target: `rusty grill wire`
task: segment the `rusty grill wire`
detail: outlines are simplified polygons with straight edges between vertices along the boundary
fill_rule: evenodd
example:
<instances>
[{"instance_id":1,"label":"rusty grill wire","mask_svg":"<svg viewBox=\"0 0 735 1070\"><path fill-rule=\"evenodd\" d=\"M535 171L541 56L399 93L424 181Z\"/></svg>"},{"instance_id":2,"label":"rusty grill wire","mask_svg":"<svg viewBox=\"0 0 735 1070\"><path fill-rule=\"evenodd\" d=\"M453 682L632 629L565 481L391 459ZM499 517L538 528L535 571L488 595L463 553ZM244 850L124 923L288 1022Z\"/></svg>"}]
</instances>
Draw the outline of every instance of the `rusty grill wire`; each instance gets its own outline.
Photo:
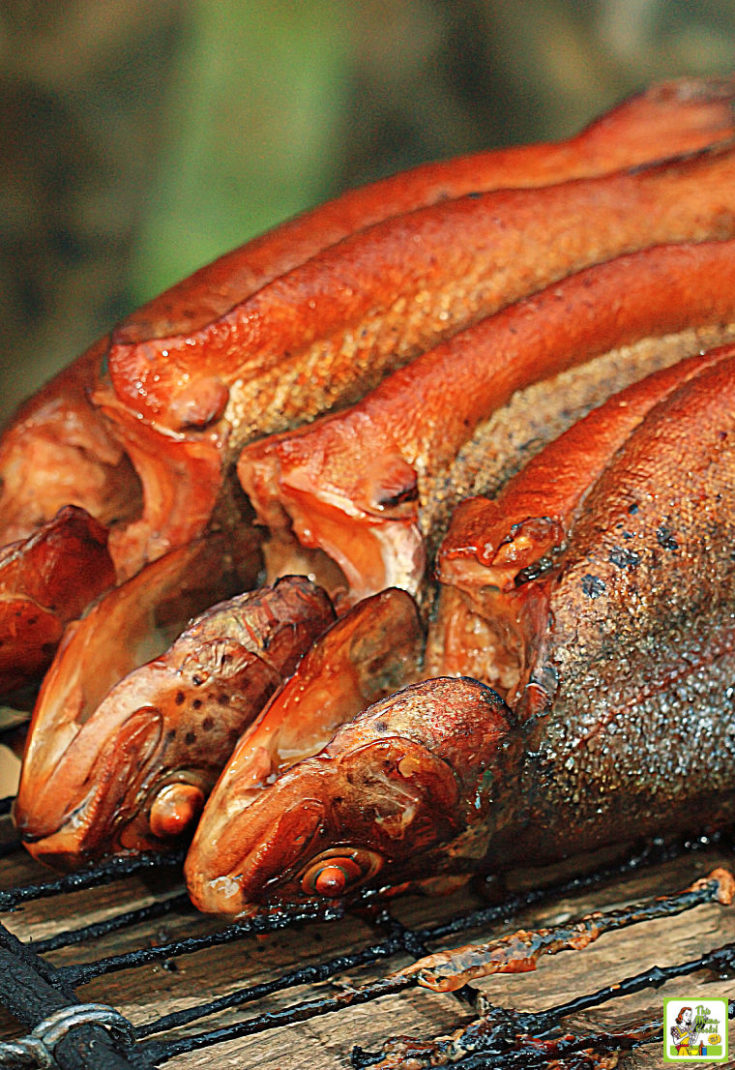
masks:
<instances>
[{"instance_id":1,"label":"rusty grill wire","mask_svg":"<svg viewBox=\"0 0 735 1070\"><path fill-rule=\"evenodd\" d=\"M54 966L43 957L51 952L83 945L142 923L164 919L174 911L190 910L193 922L198 917L179 885L181 857L117 859L90 869L0 891L0 913L10 913L33 901L96 888L148 872L169 875L168 886L147 906L116 910L110 917L24 944L0 924L0 1003L31 1032L0 1047L0 1067L16 1070L41 1066L73 1070L140 1070L164 1065L178 1055L271 1030L400 992L415 983L415 977L389 976L356 985L349 980L350 972L366 965L387 964L398 955L421 959L432 945L442 945L467 931L508 923L522 910L613 881L644 867L712 844L711 838L670 844L655 844L621 862L586 875L510 896L501 902L420 927L406 927L385 904L359 911L376 936L375 943L307 965L135 1026L112 1007L95 1012L99 1020L80 1020L54 1033L53 1053L35 1038L34 1029L51 1015L68 1015L81 999L75 990L101 977L155 963L175 971L180 956L266 933L341 918L342 910L304 909L295 914L277 913L229 923L214 932L159 943L91 961ZM466 1050L455 1043L450 1061L457 1070L546 1066L551 1055L518 1046L518 1035L559 1037L560 1022L567 1016L648 987L707 968L728 976L735 973L735 943L666 968L654 967L541 1012L529 1013L484 1006L470 984L454 993L464 1009L482 1006L481 1034L474 1023L467 1028ZM633 1034L595 1034L557 1039L554 1055L563 1060L591 1048L600 1053L661 1040L661 1022L653 1022ZM257 1012L257 1003L276 993L347 977L340 992L306 1000L297 996L285 1007ZM179 1035L176 1030L249 1004L251 1015L234 1023ZM355 1045L350 1062L355 1069L374 1065L382 1055ZM0 858L22 849L13 833L0 844ZM7 825L12 799L0 800L3 825ZM735 1001L730 1002L730 1018L735 1017Z\"/></svg>"}]
</instances>

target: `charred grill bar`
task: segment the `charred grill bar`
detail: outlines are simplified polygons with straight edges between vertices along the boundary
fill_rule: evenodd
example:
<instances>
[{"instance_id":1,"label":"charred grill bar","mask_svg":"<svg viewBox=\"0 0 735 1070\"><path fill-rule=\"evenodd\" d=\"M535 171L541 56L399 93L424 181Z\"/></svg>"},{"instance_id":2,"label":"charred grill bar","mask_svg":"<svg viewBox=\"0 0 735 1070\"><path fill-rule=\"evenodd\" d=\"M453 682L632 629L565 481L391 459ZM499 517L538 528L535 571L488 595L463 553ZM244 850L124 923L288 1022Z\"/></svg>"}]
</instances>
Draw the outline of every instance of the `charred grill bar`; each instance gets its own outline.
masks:
<instances>
[{"instance_id":1,"label":"charred grill bar","mask_svg":"<svg viewBox=\"0 0 735 1070\"><path fill-rule=\"evenodd\" d=\"M194 914L180 886L179 860L121 859L78 873L55 878L28 861L8 836L2 849L10 871L16 854L37 880L2 890L0 901L7 926L21 930L23 912L49 899L37 940L26 924L25 942L4 926L0 931L0 997L9 1017L0 1022L0 1066L13 1070L44 1066L73 1070L140 1070L145 1067L207 1065L185 1060L199 1051L216 1056L221 1044L258 1036L259 1064L267 1066L271 1047L284 1068L301 1066L297 1041L288 1052L279 1045L279 1028L321 1018L345 1049L332 1066L397 1066L410 1054L415 1066L449 1065L466 1070L475 1067L547 1066L550 1061L576 1058L591 1068L603 1054L661 1042L660 1020L638 1020L625 1029L570 1030L567 1022L588 1010L693 973L708 971L721 979L735 975L735 941L671 965L626 972L625 980L604 986L587 984L587 991L538 1011L500 1008L472 984L442 998L455 1007L454 1024L444 1009L432 1033L452 1035L407 1040L400 1056L351 1032L347 1009L390 997L401 1002L425 995L416 991L416 978L396 972L407 961L418 961L432 949L453 947L495 931L512 931L516 918L532 909L550 911L567 897L604 895L606 887L642 873L655 893L662 893L660 870L678 859L686 859L688 872L704 873L710 862L687 856L697 847L711 853L714 845L706 841L654 848L586 875L513 894L490 906L480 906L466 894L463 901L422 900L428 919L406 924L399 899L387 906L367 903L353 917L365 931L351 940L341 910L274 914L222 925ZM170 1004L165 977L177 977L191 954L208 955L212 979L219 973L218 948L236 947L245 983L203 1000L201 984L187 992L178 1009L156 1012ZM146 1021L133 1023L128 1006L115 1007L114 993L126 991L115 978L154 967L159 983L147 988ZM112 883L115 905L105 918L67 929L66 910L72 897L101 891ZM247 983L258 947L287 933L292 958ZM310 961L297 967L300 945L316 938L326 945ZM382 1015L377 1006L386 1043L394 1032L394 1014ZM707 900L702 891L687 893L685 909ZM113 955L99 952L118 939L127 949ZM649 912L636 910L640 922L663 913L658 903ZM110 1001L99 999L101 979L109 978ZM185 938L165 939L178 923L184 928ZM148 901L139 906L140 883L150 886ZM47 1028L34 1038L33 1031L44 1021ZM94 957L86 962L83 948L91 948ZM85 987L95 992L87 1003ZM51 1047L38 1042L49 1035Z\"/></svg>"}]
</instances>

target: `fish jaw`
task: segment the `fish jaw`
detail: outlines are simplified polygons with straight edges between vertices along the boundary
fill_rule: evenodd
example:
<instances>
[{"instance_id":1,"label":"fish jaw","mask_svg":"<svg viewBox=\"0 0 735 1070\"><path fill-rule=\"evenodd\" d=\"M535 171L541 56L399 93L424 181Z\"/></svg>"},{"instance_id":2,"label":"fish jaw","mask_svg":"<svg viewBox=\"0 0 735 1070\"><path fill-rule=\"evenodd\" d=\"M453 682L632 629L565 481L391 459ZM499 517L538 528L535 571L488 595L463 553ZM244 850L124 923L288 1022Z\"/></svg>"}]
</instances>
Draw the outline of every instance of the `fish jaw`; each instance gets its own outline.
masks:
<instances>
[{"instance_id":1,"label":"fish jaw","mask_svg":"<svg viewBox=\"0 0 735 1070\"><path fill-rule=\"evenodd\" d=\"M357 406L346 413L325 417L300 430L268 437L243 449L237 465L238 477L257 514L258 522L270 528L270 541L264 548L269 575L288 573L306 550L318 569L328 562L338 567L337 580L324 581L333 596L339 596L341 605L348 606L393 585L416 595L425 572L426 556L418 518L418 488L416 471L403 457L399 448L364 408Z\"/></svg>"},{"instance_id":2,"label":"fish jaw","mask_svg":"<svg viewBox=\"0 0 735 1070\"><path fill-rule=\"evenodd\" d=\"M295 764L270 783L243 809L237 803L238 784L233 782L215 810L203 815L187 859L186 872L191 897L198 908L208 912L243 914L262 908L314 901L333 904L373 890L384 890L424 881L428 876L467 874L478 868L496 824L504 822L507 809L501 800L509 762L516 749L504 746L513 718L498 696L475 680L445 679L416 683L369 707L340 729L321 752ZM243 766L245 790L252 789L253 767Z\"/></svg>"},{"instance_id":3,"label":"fish jaw","mask_svg":"<svg viewBox=\"0 0 735 1070\"><path fill-rule=\"evenodd\" d=\"M318 550L320 557L329 558L337 565L344 580L344 586L330 591L342 610L388 587L398 587L416 596L419 592L426 567L426 552L417 519L395 519L359 513L352 507L344 508L322 497L292 488L284 489L281 500L287 509L291 523L290 532L283 528L272 534L278 546L277 552L270 559L277 561L278 575L291 571L291 556L284 548L289 541L298 556L300 547ZM264 547L264 556L269 566L269 549L267 542Z\"/></svg>"},{"instance_id":4,"label":"fish jaw","mask_svg":"<svg viewBox=\"0 0 735 1070\"><path fill-rule=\"evenodd\" d=\"M92 710L79 712L76 724L48 724L47 733L60 733L57 762L40 764L48 751L42 732L32 730L29 751L36 755L36 763L28 763L16 808L16 822L31 853L45 861L65 866L116 852L165 851L179 846L190 833L208 795L237 740L311 643L335 618L326 594L303 577L290 577L269 588L239 596L213 606L193 621L166 653L127 673ZM138 761L129 760L131 725L140 741ZM186 562L184 558L162 579L167 583ZM148 567L161 573L165 558ZM139 586L140 575L126 585Z\"/></svg>"},{"instance_id":5,"label":"fish jaw","mask_svg":"<svg viewBox=\"0 0 735 1070\"><path fill-rule=\"evenodd\" d=\"M183 702L189 681L163 656L135 669L112 689L66 748L52 774L30 801L26 790L16 805L15 820L25 845L34 858L65 870L114 853L126 854L174 849L186 841L237 735L232 722L252 714L248 698L259 699L257 686L248 694L246 682L236 681L243 693L242 703L231 702L217 718L217 697L224 689L220 680L212 688L207 680L197 689L195 702L201 704L205 716L199 717L190 700ZM58 808L58 798L66 800L63 809Z\"/></svg>"},{"instance_id":6,"label":"fish jaw","mask_svg":"<svg viewBox=\"0 0 735 1070\"><path fill-rule=\"evenodd\" d=\"M130 518L126 524L114 526L109 544L121 580L136 574L147 563L180 546L186 545L205 531L223 491L224 475L223 453L228 431L222 419L207 428L186 433L160 428L141 419L119 403L103 378L92 393L93 403L114 428L136 473L142 489L142 507L138 516Z\"/></svg>"},{"instance_id":7,"label":"fish jaw","mask_svg":"<svg viewBox=\"0 0 735 1070\"><path fill-rule=\"evenodd\" d=\"M162 653L170 641L169 629L180 630L192 614L200 611L214 599L232 594L234 579L227 565L222 539L214 537L193 543L155 561L135 577L106 593L81 619L70 623L43 683L33 714L27 741L16 809L18 814L43 813L44 828L49 832L58 827L63 800L68 796L78 799L97 752L107 739L106 728L98 733L98 720L93 730L86 727L107 695L128 674ZM64 766L66 752L82 731L86 740L70 765ZM110 726L116 728L133 710L130 706L114 711ZM39 806L41 792L49 791L43 807ZM144 695L138 705L146 704Z\"/></svg>"},{"instance_id":8,"label":"fish jaw","mask_svg":"<svg viewBox=\"0 0 735 1070\"><path fill-rule=\"evenodd\" d=\"M59 790L58 776L42 787L39 793L39 805L27 810L21 800L16 800L13 817L22 841L32 856L59 869L71 869L98 855L101 841L106 838L110 828L121 824L127 816L123 805L126 795L136 791L143 772L152 756L160 748L162 725L160 714L147 708L139 708L124 718L122 724L110 729L102 746L97 742L97 751L80 791L70 797L71 801L61 813L52 804L47 810L43 806L43 798L50 788L55 795ZM77 737L64 756L64 765L86 740ZM49 827L48 820L56 827Z\"/></svg>"}]
</instances>

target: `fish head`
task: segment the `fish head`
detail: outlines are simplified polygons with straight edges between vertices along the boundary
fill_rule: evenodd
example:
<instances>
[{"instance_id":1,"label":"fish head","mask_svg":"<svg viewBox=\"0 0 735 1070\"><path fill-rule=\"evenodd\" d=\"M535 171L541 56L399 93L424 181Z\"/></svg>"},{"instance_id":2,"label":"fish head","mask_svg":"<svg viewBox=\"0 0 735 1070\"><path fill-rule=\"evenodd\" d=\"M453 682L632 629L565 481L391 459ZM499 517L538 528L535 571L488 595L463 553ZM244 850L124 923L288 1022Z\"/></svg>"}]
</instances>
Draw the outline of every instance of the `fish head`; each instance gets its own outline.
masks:
<instances>
[{"instance_id":1,"label":"fish head","mask_svg":"<svg viewBox=\"0 0 735 1070\"><path fill-rule=\"evenodd\" d=\"M278 562L279 572L298 571L304 549L312 555L320 580L345 607L392 585L416 593L426 569L425 549L418 522L418 477L395 443L385 442L366 414L358 410L323 418L305 429L274 436L247 446L238 461L238 476L259 517L271 532L271 542L265 549L266 557ZM335 564L339 570L337 579L332 578Z\"/></svg>"},{"instance_id":2,"label":"fish head","mask_svg":"<svg viewBox=\"0 0 735 1070\"><path fill-rule=\"evenodd\" d=\"M195 728L195 712L175 705L182 693L173 687L164 659L157 659L135 671L114 687L62 752L60 760L42 779L37 776L22 784L15 810L15 820L26 846L35 857L58 868L78 867L80 863L114 854L176 849L189 837L218 774L223 745L231 749L235 742L225 718L217 722L205 712ZM202 723L212 727L208 732L201 729ZM206 703L206 685L201 692Z\"/></svg>"},{"instance_id":3,"label":"fish head","mask_svg":"<svg viewBox=\"0 0 735 1070\"><path fill-rule=\"evenodd\" d=\"M217 598L231 594L232 575L222 567L222 542L214 537L190 544L162 557L100 599L83 618L68 625L59 649L45 679L33 713L14 812L16 824L32 855L65 868L131 846L120 842L122 831L142 810L151 814L140 849L168 844L174 827L183 832L183 816L201 806L197 793L216 780L214 744L222 744L230 753L238 735L223 713L230 709L217 701L225 692L202 679L201 693L188 696L162 654L190 617ZM209 715L210 730L191 735ZM156 807L159 790L165 793Z\"/></svg>"},{"instance_id":4,"label":"fish head","mask_svg":"<svg viewBox=\"0 0 735 1070\"><path fill-rule=\"evenodd\" d=\"M444 679L414 684L374 704L340 729L324 749L272 777L269 757L252 752L249 764L240 753L241 777L228 777L227 792L214 792L198 826L186 863L187 880L193 901L201 909L215 913L248 914L255 910L318 901L325 907L371 893L403 890L442 875L470 874L480 863L496 822L494 803L505 753L501 744L509 729L509 713L495 693L474 681Z\"/></svg>"}]
</instances>

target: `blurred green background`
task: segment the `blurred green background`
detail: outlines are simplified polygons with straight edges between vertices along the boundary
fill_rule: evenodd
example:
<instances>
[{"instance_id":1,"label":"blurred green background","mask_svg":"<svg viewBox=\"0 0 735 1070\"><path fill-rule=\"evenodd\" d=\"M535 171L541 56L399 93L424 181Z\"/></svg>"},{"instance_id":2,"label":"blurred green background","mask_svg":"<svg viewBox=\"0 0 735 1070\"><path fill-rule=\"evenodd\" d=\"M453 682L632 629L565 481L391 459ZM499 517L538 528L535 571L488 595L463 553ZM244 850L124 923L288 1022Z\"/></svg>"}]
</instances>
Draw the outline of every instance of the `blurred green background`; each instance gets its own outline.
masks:
<instances>
[{"instance_id":1,"label":"blurred green background","mask_svg":"<svg viewBox=\"0 0 735 1070\"><path fill-rule=\"evenodd\" d=\"M0 21L0 419L31 390L137 304L248 237L346 188L421 161L502 144L565 136L634 89L664 78L729 71L735 54L735 4L728 0L321 0L2 0Z\"/></svg>"}]
</instances>

